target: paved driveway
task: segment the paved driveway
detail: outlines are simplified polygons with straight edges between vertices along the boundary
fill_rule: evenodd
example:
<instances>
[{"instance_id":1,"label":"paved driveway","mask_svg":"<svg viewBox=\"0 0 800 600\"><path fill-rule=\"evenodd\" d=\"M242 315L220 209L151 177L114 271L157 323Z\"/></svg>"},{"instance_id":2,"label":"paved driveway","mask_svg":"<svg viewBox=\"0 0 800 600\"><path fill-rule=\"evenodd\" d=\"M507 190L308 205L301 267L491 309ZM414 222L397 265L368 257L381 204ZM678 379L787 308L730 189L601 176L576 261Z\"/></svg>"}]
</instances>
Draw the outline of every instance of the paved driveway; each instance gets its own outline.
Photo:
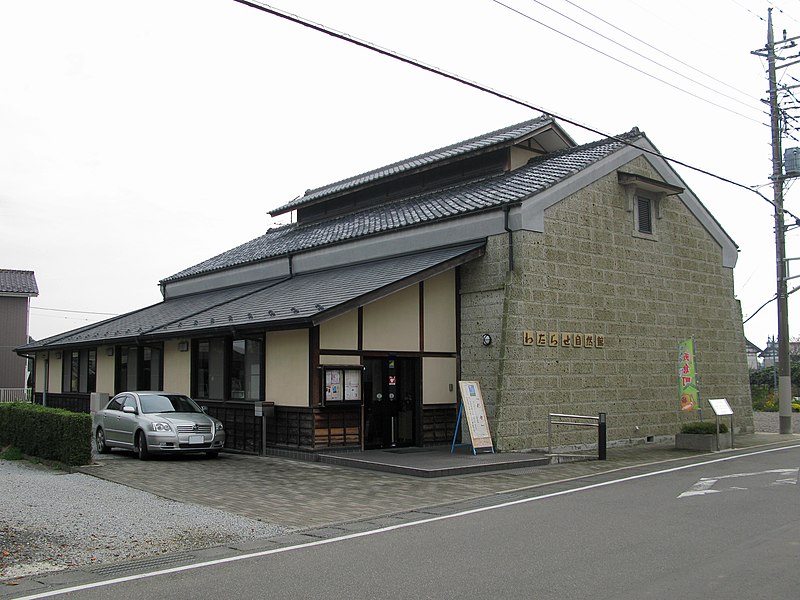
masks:
<instances>
[{"instance_id":1,"label":"paved driveway","mask_svg":"<svg viewBox=\"0 0 800 600\"><path fill-rule=\"evenodd\" d=\"M696 452L675 450L671 445L648 444L625 448L609 448L607 460L524 468L495 472L429 479L274 457L263 457L224 453L216 460L197 455L158 457L149 461L139 461L130 453L118 451L97 456L95 465L80 467L79 471L175 500L208 506L294 529L302 529L382 516L489 495L495 493L652 462L699 456ZM797 442L800 437L771 434L754 434L735 438L737 448L777 443Z\"/></svg>"}]
</instances>

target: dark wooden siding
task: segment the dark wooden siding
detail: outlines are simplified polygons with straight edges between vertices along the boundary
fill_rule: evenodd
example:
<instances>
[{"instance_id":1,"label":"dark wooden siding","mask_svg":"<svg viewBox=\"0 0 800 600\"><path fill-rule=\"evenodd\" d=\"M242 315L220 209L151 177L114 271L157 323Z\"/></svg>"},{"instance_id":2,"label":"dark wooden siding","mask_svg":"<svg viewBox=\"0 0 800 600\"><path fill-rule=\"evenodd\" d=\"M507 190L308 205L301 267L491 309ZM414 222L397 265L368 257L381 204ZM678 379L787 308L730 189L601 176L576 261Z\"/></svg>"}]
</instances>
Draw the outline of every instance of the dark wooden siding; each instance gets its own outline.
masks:
<instances>
[{"instance_id":1,"label":"dark wooden siding","mask_svg":"<svg viewBox=\"0 0 800 600\"><path fill-rule=\"evenodd\" d=\"M266 423L266 447L310 451L329 449L357 449L361 447L362 429L361 405L343 405L339 406L313 408L303 407L268 406L264 408ZM262 450L262 428L261 417L256 417L253 402L222 401L202 400L200 404L207 407L208 414L222 421L226 432L226 449L252 454L260 454ZM422 430L423 438L420 445L433 445L451 443L456 423L457 405L423 406ZM78 412L89 413L90 394L63 394L47 393L47 406ZM42 393L35 393L35 402L42 405Z\"/></svg>"},{"instance_id":2,"label":"dark wooden siding","mask_svg":"<svg viewBox=\"0 0 800 600\"><path fill-rule=\"evenodd\" d=\"M458 409L458 405L428 405L423 407L423 436L422 445L433 445L447 443L452 443L455 430Z\"/></svg>"},{"instance_id":3,"label":"dark wooden siding","mask_svg":"<svg viewBox=\"0 0 800 600\"><path fill-rule=\"evenodd\" d=\"M255 416L254 406L252 402L197 400L198 404L207 407L207 413L211 416L220 420L225 428L226 448L248 453L260 454L262 445L262 428L261 419Z\"/></svg>"},{"instance_id":4,"label":"dark wooden siding","mask_svg":"<svg viewBox=\"0 0 800 600\"><path fill-rule=\"evenodd\" d=\"M54 393L48 392L47 397L47 406L53 408L58 408L68 410L72 412L90 413L90 394L86 393ZM34 402L37 404L43 404L43 393L38 392L34 394Z\"/></svg>"},{"instance_id":5,"label":"dark wooden siding","mask_svg":"<svg viewBox=\"0 0 800 600\"><path fill-rule=\"evenodd\" d=\"M361 405L345 406L326 407L315 410L314 419L314 436L315 448L334 448L351 447L360 448L361 442L362 421L361 416Z\"/></svg>"}]
</instances>

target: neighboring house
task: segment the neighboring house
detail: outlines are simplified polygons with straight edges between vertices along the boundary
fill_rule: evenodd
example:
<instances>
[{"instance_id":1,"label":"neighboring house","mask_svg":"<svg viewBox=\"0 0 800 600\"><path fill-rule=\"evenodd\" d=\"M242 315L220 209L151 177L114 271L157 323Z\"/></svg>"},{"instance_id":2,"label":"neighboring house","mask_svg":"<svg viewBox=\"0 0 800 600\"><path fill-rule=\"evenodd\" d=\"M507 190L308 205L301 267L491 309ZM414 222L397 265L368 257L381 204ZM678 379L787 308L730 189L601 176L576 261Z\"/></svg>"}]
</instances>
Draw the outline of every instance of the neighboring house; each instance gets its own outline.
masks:
<instances>
[{"instance_id":1,"label":"neighboring house","mask_svg":"<svg viewBox=\"0 0 800 600\"><path fill-rule=\"evenodd\" d=\"M495 446L502 451L547 447L547 413L607 414L610 441L673 435L681 418L696 418L679 412L677 341L694 337L703 398L726 397L734 409L737 428L753 430L741 310L732 290L737 247L640 130L578 146L553 118L541 117L402 161L313 190L270 213L274 216L296 211L296 221L162 280L163 303L22 347L17 351L37 357L36 397L48 392L48 403L84 403L92 391L110 393L137 388L164 388L193 395L226 423L229 447L252 452L262 448L260 412L266 415L266 447L298 450L421 445L451 442L458 410L458 380L480 382ZM567 441L580 444L596 435L583 430Z\"/></svg>"},{"instance_id":2,"label":"neighboring house","mask_svg":"<svg viewBox=\"0 0 800 600\"><path fill-rule=\"evenodd\" d=\"M760 369L762 366L760 361L762 350L757 346L748 340L746 338L746 351L748 367L751 371Z\"/></svg>"},{"instance_id":3,"label":"neighboring house","mask_svg":"<svg viewBox=\"0 0 800 600\"><path fill-rule=\"evenodd\" d=\"M778 341L777 337L770 337L768 340L765 348L759 355L763 362L762 363L763 368L771 368L779 363ZM793 362L800 361L800 341L789 341L789 348L790 360Z\"/></svg>"},{"instance_id":4,"label":"neighboring house","mask_svg":"<svg viewBox=\"0 0 800 600\"><path fill-rule=\"evenodd\" d=\"M33 271L0 269L0 389L11 390L19 390L27 387L28 363L26 358L15 354L14 349L27 343L29 339L29 318L30 298L38 295L38 288ZM12 392L5 392L7 396Z\"/></svg>"}]
</instances>

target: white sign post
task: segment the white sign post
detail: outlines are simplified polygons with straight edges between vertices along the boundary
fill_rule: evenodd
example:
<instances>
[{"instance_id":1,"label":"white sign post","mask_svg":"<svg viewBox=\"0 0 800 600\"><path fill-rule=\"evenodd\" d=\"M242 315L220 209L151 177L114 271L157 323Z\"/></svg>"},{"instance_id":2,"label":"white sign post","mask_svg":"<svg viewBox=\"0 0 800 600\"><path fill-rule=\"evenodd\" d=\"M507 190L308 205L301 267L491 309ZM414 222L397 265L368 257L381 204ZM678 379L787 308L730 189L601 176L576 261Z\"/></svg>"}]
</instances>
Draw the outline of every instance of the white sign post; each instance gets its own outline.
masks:
<instances>
[{"instance_id":1,"label":"white sign post","mask_svg":"<svg viewBox=\"0 0 800 600\"><path fill-rule=\"evenodd\" d=\"M719 441L720 427L720 416L730 416L730 425L731 449L734 448L733 415L733 411L728 402L727 399L722 398L720 399L708 399L716 418L716 448L718 452L720 449Z\"/></svg>"}]
</instances>

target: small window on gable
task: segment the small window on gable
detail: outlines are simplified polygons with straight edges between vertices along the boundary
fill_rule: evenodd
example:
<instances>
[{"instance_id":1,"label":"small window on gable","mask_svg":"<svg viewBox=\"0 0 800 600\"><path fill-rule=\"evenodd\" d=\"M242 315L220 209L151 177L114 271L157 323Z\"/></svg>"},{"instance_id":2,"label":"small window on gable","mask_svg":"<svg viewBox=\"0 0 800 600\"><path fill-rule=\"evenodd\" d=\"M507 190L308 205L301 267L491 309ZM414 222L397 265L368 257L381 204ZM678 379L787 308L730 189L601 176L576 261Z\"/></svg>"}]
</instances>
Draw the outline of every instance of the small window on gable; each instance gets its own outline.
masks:
<instances>
[{"instance_id":1,"label":"small window on gable","mask_svg":"<svg viewBox=\"0 0 800 600\"><path fill-rule=\"evenodd\" d=\"M640 233L649 234L653 234L652 201L648 198L640 196L637 196L636 209L636 218L637 228Z\"/></svg>"},{"instance_id":2,"label":"small window on gable","mask_svg":"<svg viewBox=\"0 0 800 600\"><path fill-rule=\"evenodd\" d=\"M663 214L663 206L669 197L678 196L684 192L684 188L659 180L649 178L639 174L617 171L618 182L624 189L626 209L633 217L633 236L658 241L656 227Z\"/></svg>"}]
</instances>

